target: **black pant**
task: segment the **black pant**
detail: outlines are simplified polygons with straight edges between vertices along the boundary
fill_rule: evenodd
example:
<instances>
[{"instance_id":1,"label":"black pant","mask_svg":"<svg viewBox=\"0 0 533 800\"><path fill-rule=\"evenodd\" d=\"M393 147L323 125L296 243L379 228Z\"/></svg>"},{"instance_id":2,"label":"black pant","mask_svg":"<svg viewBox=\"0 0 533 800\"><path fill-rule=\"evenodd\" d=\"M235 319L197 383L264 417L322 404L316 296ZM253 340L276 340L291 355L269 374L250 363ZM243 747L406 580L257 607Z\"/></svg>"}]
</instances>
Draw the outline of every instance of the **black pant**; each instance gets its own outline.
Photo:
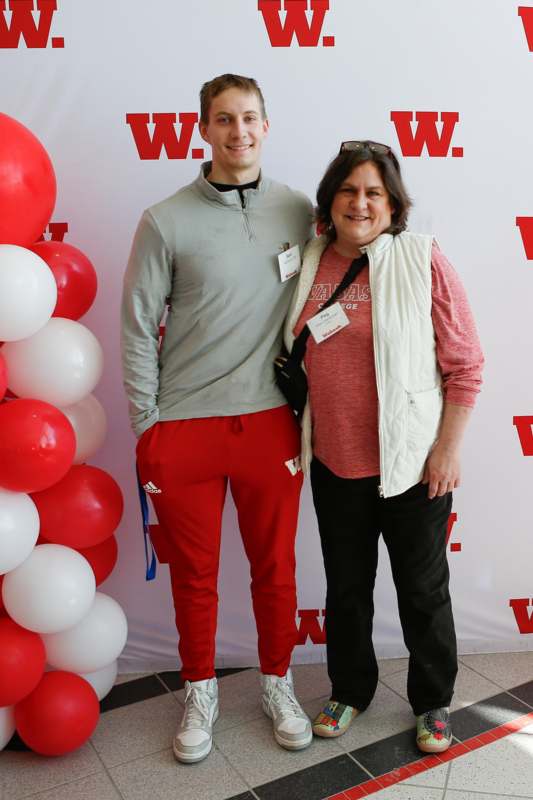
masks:
<instances>
[{"instance_id":1,"label":"black pant","mask_svg":"<svg viewBox=\"0 0 533 800\"><path fill-rule=\"evenodd\" d=\"M416 715L450 704L457 670L456 641L449 589L449 573L446 555L446 530L452 502L451 493L429 500L427 485L417 484L402 494L384 499L378 495L379 476L359 479L341 479L315 458L311 470L313 498L318 520L327 582L326 627L328 671L332 684L332 699L364 711L375 693L378 679L378 668L372 641L372 632L374 608L373 595L378 558L378 540L381 533L387 546L395 585L404 640L410 654L407 687L409 700Z\"/></svg>"}]
</instances>

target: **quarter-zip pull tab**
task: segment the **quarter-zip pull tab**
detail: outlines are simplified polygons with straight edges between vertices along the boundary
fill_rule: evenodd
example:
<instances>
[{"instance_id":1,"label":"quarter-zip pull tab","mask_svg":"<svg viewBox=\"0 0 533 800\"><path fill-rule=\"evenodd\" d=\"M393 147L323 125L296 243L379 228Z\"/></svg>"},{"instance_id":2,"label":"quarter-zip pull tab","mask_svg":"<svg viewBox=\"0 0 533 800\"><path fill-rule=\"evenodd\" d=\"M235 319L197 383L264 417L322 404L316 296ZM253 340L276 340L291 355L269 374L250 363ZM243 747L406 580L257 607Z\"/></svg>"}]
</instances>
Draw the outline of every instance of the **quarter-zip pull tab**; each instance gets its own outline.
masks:
<instances>
[{"instance_id":1,"label":"quarter-zip pull tab","mask_svg":"<svg viewBox=\"0 0 533 800\"><path fill-rule=\"evenodd\" d=\"M254 241L255 238L250 224L248 213L246 206L243 206L243 212L242 210L244 221L245 229L248 236L249 241Z\"/></svg>"},{"instance_id":2,"label":"quarter-zip pull tab","mask_svg":"<svg viewBox=\"0 0 533 800\"><path fill-rule=\"evenodd\" d=\"M380 483L377 488L378 494L380 498L382 498L384 497L382 485Z\"/></svg>"}]
</instances>

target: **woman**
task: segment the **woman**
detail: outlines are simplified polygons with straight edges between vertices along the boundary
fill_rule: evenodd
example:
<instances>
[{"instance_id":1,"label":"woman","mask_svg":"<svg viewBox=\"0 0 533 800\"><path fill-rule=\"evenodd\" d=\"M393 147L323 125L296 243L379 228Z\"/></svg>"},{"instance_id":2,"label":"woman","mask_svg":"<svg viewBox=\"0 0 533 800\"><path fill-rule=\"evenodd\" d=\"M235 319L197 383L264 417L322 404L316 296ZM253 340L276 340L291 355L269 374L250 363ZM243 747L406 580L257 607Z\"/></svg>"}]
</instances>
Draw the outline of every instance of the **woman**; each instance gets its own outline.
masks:
<instances>
[{"instance_id":1,"label":"woman","mask_svg":"<svg viewBox=\"0 0 533 800\"><path fill-rule=\"evenodd\" d=\"M368 141L345 142L322 179L317 194L317 221L325 233L308 245L286 328L287 347L333 293L354 259L361 259L362 271L339 299L350 323L320 343L308 338L305 362L310 392L302 424L302 457L305 470L310 465L313 497L318 519L327 583L326 618L328 671L332 684L331 699L312 724L315 735L340 736L371 701L378 682L378 668L372 642L373 596L380 533L388 549L405 643L409 651L408 696L417 720L417 745L423 752L442 752L451 742L449 711L457 669L456 639L448 586L446 535L453 490L460 482L459 446L481 379L482 355L470 310L460 281L431 236L405 232L410 203L395 155L388 146Z\"/></svg>"}]
</instances>

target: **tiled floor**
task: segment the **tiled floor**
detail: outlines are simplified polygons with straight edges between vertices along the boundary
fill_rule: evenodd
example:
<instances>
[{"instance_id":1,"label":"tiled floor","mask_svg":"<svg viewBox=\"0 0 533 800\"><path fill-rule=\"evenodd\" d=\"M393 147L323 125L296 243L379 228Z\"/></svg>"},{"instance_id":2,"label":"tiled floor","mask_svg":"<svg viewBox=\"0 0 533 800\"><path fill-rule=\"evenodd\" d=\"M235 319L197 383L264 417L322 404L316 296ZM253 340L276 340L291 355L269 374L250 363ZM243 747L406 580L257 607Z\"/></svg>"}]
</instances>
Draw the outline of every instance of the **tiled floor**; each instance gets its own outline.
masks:
<instances>
[{"instance_id":1,"label":"tiled floor","mask_svg":"<svg viewBox=\"0 0 533 800\"><path fill-rule=\"evenodd\" d=\"M171 800L356 800L364 795L376 800L492 800L533 797L533 652L462 657L452 710L456 745L449 759L423 758L413 745L413 719L405 691L407 662L403 658L381 662L380 683L374 701L346 735L335 740L315 740L308 749L299 753L284 752L273 740L270 721L262 713L259 702L259 676L256 670L224 670L219 676L221 715L215 727L215 748L202 764L187 766L176 763L169 746L182 708L183 694L177 673L166 672L155 675L123 676L103 703L100 722L91 740L77 752L64 758L46 759L25 751L16 736L0 757L0 800ZM310 716L317 713L330 688L324 664L294 667L295 682L299 698Z\"/></svg>"}]
</instances>

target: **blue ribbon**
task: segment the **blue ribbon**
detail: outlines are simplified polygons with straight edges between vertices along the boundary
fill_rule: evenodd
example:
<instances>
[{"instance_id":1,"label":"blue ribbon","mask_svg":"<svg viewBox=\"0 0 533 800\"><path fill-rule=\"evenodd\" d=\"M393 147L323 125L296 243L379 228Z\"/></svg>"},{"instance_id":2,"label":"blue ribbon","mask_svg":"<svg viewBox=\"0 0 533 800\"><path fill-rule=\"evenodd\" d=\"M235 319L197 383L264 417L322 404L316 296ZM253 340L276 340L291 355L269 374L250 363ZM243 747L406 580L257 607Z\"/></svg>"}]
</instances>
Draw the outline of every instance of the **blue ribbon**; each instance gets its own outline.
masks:
<instances>
[{"instance_id":1,"label":"blue ribbon","mask_svg":"<svg viewBox=\"0 0 533 800\"><path fill-rule=\"evenodd\" d=\"M149 508L146 494L140 480L138 470L137 471L137 482L142 518L144 538L145 559L146 567L146 581L150 581L154 579L156 575L156 568L157 562L155 552L150 535L149 516ZM149 551L151 549L151 562Z\"/></svg>"}]
</instances>

